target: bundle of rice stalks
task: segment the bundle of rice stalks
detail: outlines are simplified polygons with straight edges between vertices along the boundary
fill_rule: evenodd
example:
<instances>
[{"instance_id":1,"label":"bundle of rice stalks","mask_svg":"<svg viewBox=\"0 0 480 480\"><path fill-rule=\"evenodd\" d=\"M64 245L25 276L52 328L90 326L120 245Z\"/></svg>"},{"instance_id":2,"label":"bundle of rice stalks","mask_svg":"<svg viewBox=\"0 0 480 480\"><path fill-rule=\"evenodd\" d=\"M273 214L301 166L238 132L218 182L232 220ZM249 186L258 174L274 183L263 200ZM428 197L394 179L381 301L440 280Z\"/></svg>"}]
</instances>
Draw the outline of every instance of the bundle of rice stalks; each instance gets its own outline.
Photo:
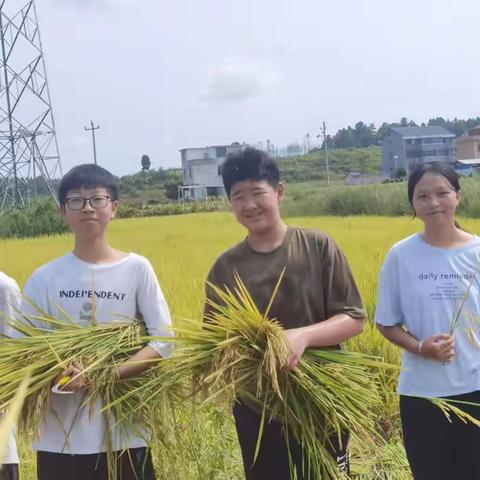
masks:
<instances>
[{"instance_id":1,"label":"bundle of rice stalks","mask_svg":"<svg viewBox=\"0 0 480 480\"><path fill-rule=\"evenodd\" d=\"M160 384L143 384L142 391L151 393L167 387L170 381L193 372L194 392L204 391L206 403L220 397L232 403L238 397L260 413L262 420L257 442L256 457L260 447L263 428L266 422L273 420L282 422L287 440L292 437L302 445L305 453L304 467L312 479L341 478L336 462L329 453L332 449L329 438L348 429L365 442L372 441L376 436L375 419L371 412L381 403L375 369L383 365L378 359L355 353L329 349L310 349L305 352L297 368L290 370L281 369L289 356L289 345L283 329L275 319L269 319L268 315L281 281L280 277L266 312L260 313L239 276L236 276L236 286L233 291L212 286L219 301L210 301L211 312L199 328L198 322L186 322L182 328L175 328L176 353L169 362L169 371Z\"/></svg>"},{"instance_id":2,"label":"bundle of rice stalks","mask_svg":"<svg viewBox=\"0 0 480 480\"><path fill-rule=\"evenodd\" d=\"M0 469L8 447L9 439L12 431L14 428L20 413L23 404L27 394L27 390L30 379L30 375L27 375L21 382L18 390L10 403L10 408L0 422Z\"/></svg>"},{"instance_id":3,"label":"bundle of rice stalks","mask_svg":"<svg viewBox=\"0 0 480 480\"><path fill-rule=\"evenodd\" d=\"M106 406L104 412L107 428L116 427L117 431L133 431L140 436L150 431L155 441L165 441L172 429L167 423L171 416L168 411L178 390L172 388L164 391L164 396L153 405L145 403L138 395L126 395L131 390L135 391L142 382L153 382L160 373L162 368L150 368L136 378L119 380L116 372L119 365L144 347L153 338L146 335L143 324L139 322L126 320L103 324L80 325L68 320L61 320L46 316L34 316L35 322L13 321L12 326L22 334L21 338L5 339L0 342L0 408L9 410L26 374L30 374L30 381L26 390L26 398L19 417L19 430L24 433L37 432L50 396L57 394L52 392L52 387L59 374L74 362L79 363L88 382L82 407L92 407L99 397ZM106 442L107 452L112 453L111 436L107 430Z\"/></svg>"},{"instance_id":4,"label":"bundle of rice stalks","mask_svg":"<svg viewBox=\"0 0 480 480\"><path fill-rule=\"evenodd\" d=\"M411 480L412 476L407 458L405 452L400 431L396 437L389 439L388 443L379 444L373 451L368 451L361 448L359 452L355 452L356 454L353 474L355 479L360 480Z\"/></svg>"}]
</instances>

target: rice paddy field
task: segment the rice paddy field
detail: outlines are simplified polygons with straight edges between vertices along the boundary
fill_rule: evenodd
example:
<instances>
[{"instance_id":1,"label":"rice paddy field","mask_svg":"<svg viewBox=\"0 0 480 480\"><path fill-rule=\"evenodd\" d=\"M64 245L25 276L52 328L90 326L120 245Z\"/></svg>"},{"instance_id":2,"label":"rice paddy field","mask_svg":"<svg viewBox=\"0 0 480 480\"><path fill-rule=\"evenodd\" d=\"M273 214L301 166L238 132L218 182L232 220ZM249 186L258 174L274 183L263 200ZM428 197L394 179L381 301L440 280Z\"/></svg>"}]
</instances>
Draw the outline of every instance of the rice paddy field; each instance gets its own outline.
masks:
<instances>
[{"instance_id":1,"label":"rice paddy field","mask_svg":"<svg viewBox=\"0 0 480 480\"><path fill-rule=\"evenodd\" d=\"M200 318L203 306L203 283L209 268L219 254L243 238L246 234L229 213L200 213L180 216L117 220L111 225L110 240L115 247L127 251L133 251L148 257L153 264L170 307L174 320L178 324L185 318ZM202 409L182 409L175 418L176 440L169 449L153 445L158 479L186 480L203 479L243 479L243 473L233 425L229 412L221 404ZM392 244L421 228L421 224L406 217L305 217L288 219L289 224L321 229L332 235L345 250L364 298L369 317L373 318L376 298L377 278L384 256ZM351 448L354 478L369 479L401 480L410 478L400 438L397 399L395 394L397 371L389 370L382 374L383 407L376 414L378 427L382 440L373 451L364 452L361 439L353 439ZM15 278L21 286L36 268L72 249L72 236L44 237L36 239L0 241L0 270ZM400 352L381 338L370 323L364 334L350 342L349 349L383 357L388 362L399 365ZM34 457L29 447L31 439L21 438L22 480L33 480L35 476ZM478 221L467 220L461 222L468 231L476 232Z\"/></svg>"}]
</instances>

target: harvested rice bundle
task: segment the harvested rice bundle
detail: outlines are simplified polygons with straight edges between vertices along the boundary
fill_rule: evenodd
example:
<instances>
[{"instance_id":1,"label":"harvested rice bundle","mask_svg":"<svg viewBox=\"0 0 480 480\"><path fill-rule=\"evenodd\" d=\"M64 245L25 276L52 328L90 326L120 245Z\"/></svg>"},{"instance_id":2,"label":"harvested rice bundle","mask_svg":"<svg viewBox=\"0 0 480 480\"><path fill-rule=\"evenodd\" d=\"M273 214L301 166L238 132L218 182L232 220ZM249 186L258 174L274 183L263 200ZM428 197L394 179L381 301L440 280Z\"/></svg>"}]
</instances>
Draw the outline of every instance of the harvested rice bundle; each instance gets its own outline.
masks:
<instances>
[{"instance_id":1,"label":"harvested rice bundle","mask_svg":"<svg viewBox=\"0 0 480 480\"><path fill-rule=\"evenodd\" d=\"M140 396L132 395L126 396L130 389L135 390L143 381L152 382L161 372L161 368L149 369L136 378L119 380L116 371L118 365L129 358L145 346L152 337L146 336L143 324L136 321L120 321L103 324L91 324L86 326L45 316L35 316L35 323L40 322L41 326L35 326L30 323L14 321L13 326L23 337L14 339L4 339L0 344L0 408L8 408L25 375L30 372L31 380L26 391L26 399L19 418L19 427L21 431L37 431L41 417L50 395L55 395L51 390L55 380L62 371L73 362L79 362L88 380L88 384L83 405L92 405L99 396L107 407L104 412L108 420L107 425L114 423L122 429L139 430L155 427L154 437L159 439L162 435L162 419L169 418L160 412L167 407L163 402L158 402L154 405L147 405ZM173 388L164 395L175 395Z\"/></svg>"},{"instance_id":2,"label":"harvested rice bundle","mask_svg":"<svg viewBox=\"0 0 480 480\"><path fill-rule=\"evenodd\" d=\"M8 452L8 446L11 432L14 428L21 411L25 398L26 398L28 385L30 381L30 375L27 375L21 382L18 390L15 394L10 403L8 412L3 417L0 422L0 468L1 468L5 453Z\"/></svg>"},{"instance_id":3,"label":"harvested rice bundle","mask_svg":"<svg viewBox=\"0 0 480 480\"><path fill-rule=\"evenodd\" d=\"M280 278L266 311L262 314L257 308L238 275L234 291L219 289L212 285L219 302L210 301L212 311L200 328L197 322L186 322L182 328L175 328L176 350L161 384L143 384L144 391L168 388L168 382L193 372L193 392L204 390L208 402L220 396L231 402L238 397L262 413L262 430L264 423L272 419L282 421L286 437L292 436L303 446L306 453L305 468L316 479L341 477L335 461L328 452L328 439L331 433L349 430L365 442L372 441L377 437L374 412L381 401L375 369L384 366L378 359L355 353L328 349L311 349L306 351L296 369L282 370L289 355L289 347L282 326L268 315L280 283ZM257 443L257 455L260 447L262 431L260 430Z\"/></svg>"}]
</instances>

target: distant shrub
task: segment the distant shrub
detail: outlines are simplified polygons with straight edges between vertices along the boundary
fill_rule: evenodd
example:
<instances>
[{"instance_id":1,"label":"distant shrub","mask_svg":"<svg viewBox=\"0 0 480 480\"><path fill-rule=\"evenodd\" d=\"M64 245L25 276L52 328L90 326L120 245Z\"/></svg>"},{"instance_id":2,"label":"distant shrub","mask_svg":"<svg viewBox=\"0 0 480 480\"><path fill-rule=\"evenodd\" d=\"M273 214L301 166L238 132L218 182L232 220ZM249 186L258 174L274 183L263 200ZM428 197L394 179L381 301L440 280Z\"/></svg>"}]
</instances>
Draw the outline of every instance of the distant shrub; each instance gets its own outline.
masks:
<instances>
[{"instance_id":1,"label":"distant shrub","mask_svg":"<svg viewBox=\"0 0 480 480\"><path fill-rule=\"evenodd\" d=\"M59 213L56 203L50 197L44 197L36 200L23 209L11 210L0 212L0 237L5 238L9 238L16 237L20 238L27 237L36 237L44 235L52 235L64 233L68 231L68 226Z\"/></svg>"},{"instance_id":2,"label":"distant shrub","mask_svg":"<svg viewBox=\"0 0 480 480\"><path fill-rule=\"evenodd\" d=\"M407 198L407 183L395 181L394 183L356 186L333 186L314 189L309 186L302 195L299 185L295 185L295 195L287 198L282 208L284 216L297 216L336 215L341 216L360 215L398 216L411 215L412 210ZM470 218L480 218L480 177L461 178L464 196L458 209L459 216Z\"/></svg>"}]
</instances>

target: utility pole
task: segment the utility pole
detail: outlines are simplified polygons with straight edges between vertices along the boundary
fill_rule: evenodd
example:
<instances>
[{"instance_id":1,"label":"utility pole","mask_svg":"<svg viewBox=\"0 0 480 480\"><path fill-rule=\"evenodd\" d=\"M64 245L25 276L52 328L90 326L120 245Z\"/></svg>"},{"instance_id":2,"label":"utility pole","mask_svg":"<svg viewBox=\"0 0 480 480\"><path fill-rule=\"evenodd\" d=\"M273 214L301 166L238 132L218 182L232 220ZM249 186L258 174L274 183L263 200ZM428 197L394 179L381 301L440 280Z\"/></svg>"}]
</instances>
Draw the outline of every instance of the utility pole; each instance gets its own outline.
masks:
<instances>
[{"instance_id":1,"label":"utility pole","mask_svg":"<svg viewBox=\"0 0 480 480\"><path fill-rule=\"evenodd\" d=\"M97 130L101 127L99 125L95 126L94 127L94 123L91 119L90 124L90 128L86 127L84 127L84 130L87 131L91 131L92 133L93 152L94 156L94 164L97 165L96 143L95 138L95 130Z\"/></svg>"},{"instance_id":2,"label":"utility pole","mask_svg":"<svg viewBox=\"0 0 480 480\"><path fill-rule=\"evenodd\" d=\"M310 144L311 136L308 132L305 137L306 149L306 153L309 154L310 150Z\"/></svg>"},{"instance_id":3,"label":"utility pole","mask_svg":"<svg viewBox=\"0 0 480 480\"><path fill-rule=\"evenodd\" d=\"M326 166L327 180L327 186L329 186L330 182L329 166L328 153L327 139L326 130L326 124L324 120L322 127L322 131L321 133L317 135L317 138L323 135Z\"/></svg>"}]
</instances>

